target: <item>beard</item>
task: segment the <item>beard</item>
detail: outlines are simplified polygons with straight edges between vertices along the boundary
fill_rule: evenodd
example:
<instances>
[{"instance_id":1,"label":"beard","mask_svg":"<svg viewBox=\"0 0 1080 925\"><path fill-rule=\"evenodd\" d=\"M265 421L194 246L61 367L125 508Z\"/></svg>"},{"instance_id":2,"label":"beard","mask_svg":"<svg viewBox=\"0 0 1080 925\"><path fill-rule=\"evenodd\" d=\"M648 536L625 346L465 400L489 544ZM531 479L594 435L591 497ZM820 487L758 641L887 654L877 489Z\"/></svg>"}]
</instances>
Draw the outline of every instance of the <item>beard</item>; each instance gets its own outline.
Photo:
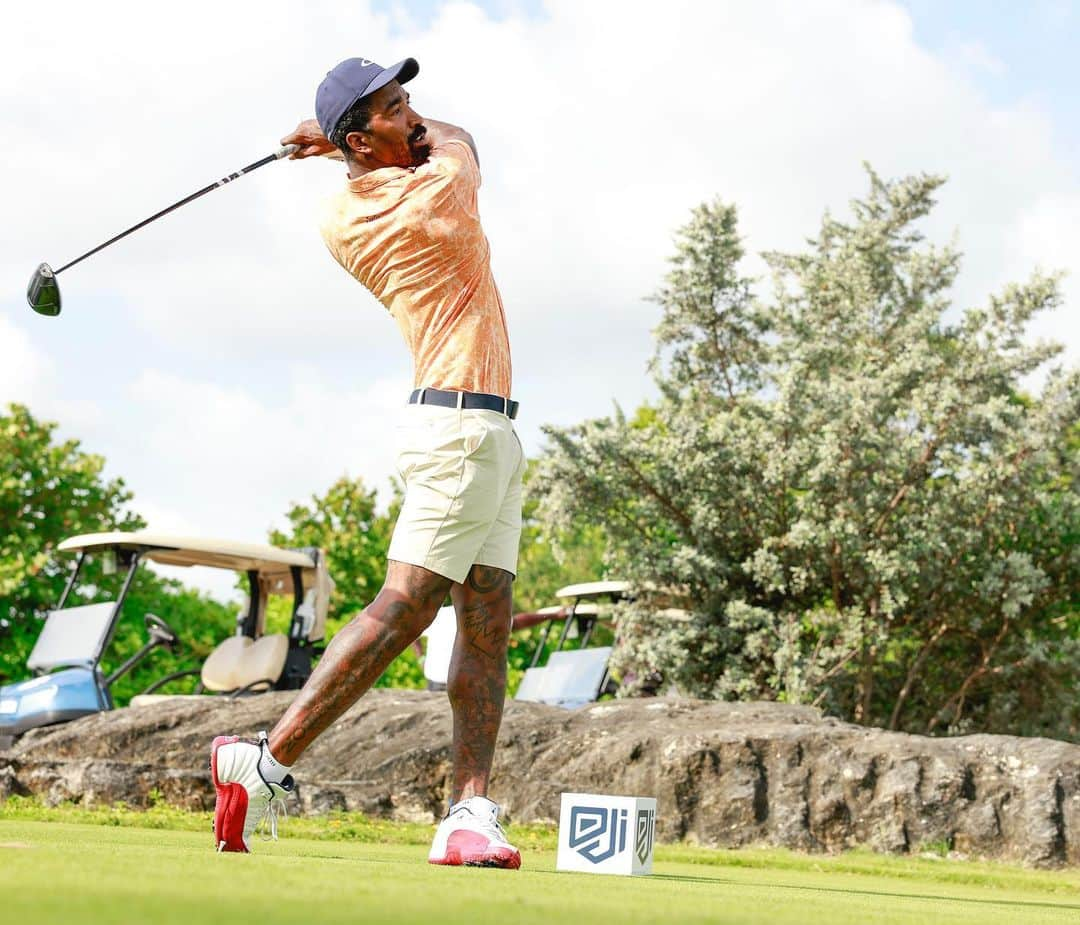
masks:
<instances>
[{"instance_id":1,"label":"beard","mask_svg":"<svg viewBox=\"0 0 1080 925\"><path fill-rule=\"evenodd\" d=\"M418 166L426 161L430 155L432 149L432 145L426 141L427 131L423 125L419 125L412 133L408 139L408 146L413 159L413 166Z\"/></svg>"},{"instance_id":2,"label":"beard","mask_svg":"<svg viewBox=\"0 0 1080 925\"><path fill-rule=\"evenodd\" d=\"M413 160L412 166L418 166L426 162L430 155L432 147L429 143L423 143L415 145L410 144L410 150Z\"/></svg>"}]
</instances>

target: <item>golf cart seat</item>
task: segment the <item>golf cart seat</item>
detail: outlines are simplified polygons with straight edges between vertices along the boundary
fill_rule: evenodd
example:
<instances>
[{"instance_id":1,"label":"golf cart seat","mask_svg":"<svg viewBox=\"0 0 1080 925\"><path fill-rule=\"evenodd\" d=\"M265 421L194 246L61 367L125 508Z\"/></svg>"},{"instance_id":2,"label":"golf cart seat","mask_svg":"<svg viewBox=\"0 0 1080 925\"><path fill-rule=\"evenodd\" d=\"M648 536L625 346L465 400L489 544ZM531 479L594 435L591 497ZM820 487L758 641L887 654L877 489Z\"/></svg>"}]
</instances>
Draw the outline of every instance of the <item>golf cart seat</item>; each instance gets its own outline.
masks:
<instances>
[{"instance_id":1,"label":"golf cart seat","mask_svg":"<svg viewBox=\"0 0 1080 925\"><path fill-rule=\"evenodd\" d=\"M219 692L271 688L277 683L284 669L289 649L289 639L284 633L266 635L254 640L247 636L231 636L220 643L207 658L201 670L202 685L206 690Z\"/></svg>"},{"instance_id":2,"label":"golf cart seat","mask_svg":"<svg viewBox=\"0 0 1080 925\"><path fill-rule=\"evenodd\" d=\"M181 672L165 677L146 691L131 698L130 707L143 707L167 701L202 700L207 694L202 692L238 694L254 693L274 689L282 676L289 654L289 638L284 634L265 634L257 639L242 635L230 636L217 645L204 662L200 671ZM184 676L199 674L198 694L160 694L152 692L160 685Z\"/></svg>"}]
</instances>

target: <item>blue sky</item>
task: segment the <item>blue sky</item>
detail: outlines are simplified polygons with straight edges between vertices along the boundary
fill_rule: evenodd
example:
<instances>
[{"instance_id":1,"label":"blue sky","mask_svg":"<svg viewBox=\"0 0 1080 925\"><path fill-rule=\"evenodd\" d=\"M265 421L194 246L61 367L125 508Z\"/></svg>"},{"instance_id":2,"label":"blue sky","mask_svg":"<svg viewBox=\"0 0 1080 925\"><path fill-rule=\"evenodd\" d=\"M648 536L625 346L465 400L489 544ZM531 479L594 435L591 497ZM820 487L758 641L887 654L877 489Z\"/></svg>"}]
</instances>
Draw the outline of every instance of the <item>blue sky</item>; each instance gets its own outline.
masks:
<instances>
[{"instance_id":1,"label":"blue sky","mask_svg":"<svg viewBox=\"0 0 1080 925\"><path fill-rule=\"evenodd\" d=\"M1058 0L903 0L902 4L911 14L917 41L961 66L994 104L1002 105L1028 104L1051 113L1055 129L1074 152L1080 153L1080 56L1077 51L1080 38L1080 4ZM972 50L973 42L981 45L989 57L980 64Z\"/></svg>"}]
</instances>

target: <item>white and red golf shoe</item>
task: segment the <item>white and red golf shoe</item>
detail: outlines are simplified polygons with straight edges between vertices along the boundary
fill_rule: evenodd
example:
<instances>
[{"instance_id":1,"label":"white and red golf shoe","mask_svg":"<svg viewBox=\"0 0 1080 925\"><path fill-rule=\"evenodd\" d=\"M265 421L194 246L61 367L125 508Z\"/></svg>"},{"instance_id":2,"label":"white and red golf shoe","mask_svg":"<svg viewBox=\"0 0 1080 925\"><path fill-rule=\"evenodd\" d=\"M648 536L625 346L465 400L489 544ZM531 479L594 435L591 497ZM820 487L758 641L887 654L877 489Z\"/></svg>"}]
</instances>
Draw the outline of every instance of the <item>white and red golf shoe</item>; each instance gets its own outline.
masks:
<instances>
[{"instance_id":1,"label":"white and red golf shoe","mask_svg":"<svg viewBox=\"0 0 1080 925\"><path fill-rule=\"evenodd\" d=\"M210 767L216 791L214 834L216 850L220 852L250 852L250 838L261 821L268 820L271 837L277 839L277 815L285 811L285 797L293 788L293 778L288 774L280 781L267 781L259 769L263 749L267 747L264 733L257 744L242 740L237 736L219 736L214 739L211 746Z\"/></svg>"},{"instance_id":2,"label":"white and red golf shoe","mask_svg":"<svg viewBox=\"0 0 1080 925\"><path fill-rule=\"evenodd\" d=\"M499 806L485 797L475 796L453 805L437 829L428 859L430 864L475 866L517 869L521 866L520 852L507 842L505 834L498 821Z\"/></svg>"}]
</instances>

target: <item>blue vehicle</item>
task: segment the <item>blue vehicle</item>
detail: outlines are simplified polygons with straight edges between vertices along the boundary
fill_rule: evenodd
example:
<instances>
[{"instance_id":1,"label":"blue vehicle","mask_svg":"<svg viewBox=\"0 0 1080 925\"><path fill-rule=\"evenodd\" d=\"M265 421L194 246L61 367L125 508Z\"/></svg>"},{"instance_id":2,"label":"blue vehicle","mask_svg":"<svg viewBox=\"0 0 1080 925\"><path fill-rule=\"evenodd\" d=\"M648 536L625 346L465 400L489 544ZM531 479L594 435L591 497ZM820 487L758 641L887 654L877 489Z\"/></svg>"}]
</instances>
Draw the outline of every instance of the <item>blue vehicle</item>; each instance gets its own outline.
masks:
<instances>
[{"instance_id":1,"label":"blue vehicle","mask_svg":"<svg viewBox=\"0 0 1080 925\"><path fill-rule=\"evenodd\" d=\"M175 566L202 565L247 573L251 603L238 614L236 634L223 641L209 656L200 672L177 672L151 686L154 690L184 674L201 674L196 691L243 693L261 690L299 688L309 676L323 636L329 595L333 588L321 550L286 550L275 547L216 540L174 537L143 531L82 535L63 541L57 549L79 554L57 608L49 612L26 665L36 676L0 687L0 748L8 746L26 730L61 723L115 708L110 691L112 685L157 647L174 648L178 636L161 618L149 613L144 616L149 641L107 677L100 664L121 616L123 604L138 568L147 560ZM126 572L117 600L67 607L86 560L90 554L107 556ZM266 602L272 594L293 596L293 614L288 634L265 634Z\"/></svg>"}]
</instances>

